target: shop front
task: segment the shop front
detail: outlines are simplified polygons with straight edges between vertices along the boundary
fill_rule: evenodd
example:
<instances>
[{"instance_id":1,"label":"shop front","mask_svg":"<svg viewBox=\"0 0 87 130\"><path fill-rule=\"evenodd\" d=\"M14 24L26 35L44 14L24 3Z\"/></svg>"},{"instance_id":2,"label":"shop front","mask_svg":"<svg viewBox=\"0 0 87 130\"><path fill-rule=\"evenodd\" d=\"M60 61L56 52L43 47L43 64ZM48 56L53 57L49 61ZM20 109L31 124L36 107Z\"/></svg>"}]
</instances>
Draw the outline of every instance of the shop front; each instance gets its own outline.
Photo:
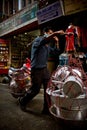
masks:
<instances>
[{"instance_id":1,"label":"shop front","mask_svg":"<svg viewBox=\"0 0 87 130\"><path fill-rule=\"evenodd\" d=\"M9 60L9 41L1 39L0 40L0 74L8 74L9 62L10 58Z\"/></svg>"},{"instance_id":2,"label":"shop front","mask_svg":"<svg viewBox=\"0 0 87 130\"><path fill-rule=\"evenodd\" d=\"M0 36L3 42L4 41L8 41L9 39L9 64L8 69L11 66L17 68L21 67L22 65L25 61L26 57L30 57L30 51L31 45L27 47L27 44L31 43L31 42L36 36L40 34L40 30L38 28L38 24L36 16L36 11L38 10L38 6L37 2L34 4L28 5L27 7L20 11L16 13L16 14L2 22L1 24L0 22ZM7 66L6 61L3 61L0 66L5 66L6 69ZM3 50L5 50L1 47L0 50L2 54L2 48ZM1 56L1 60L3 60L2 55L1 53L0 58ZM8 53L7 52L7 49L6 52L3 51L3 53ZM3 43L4 45L6 44L1 42L1 46ZM5 71L2 71L2 73L5 73ZM6 45L7 46L8 46L7 42Z\"/></svg>"}]
</instances>

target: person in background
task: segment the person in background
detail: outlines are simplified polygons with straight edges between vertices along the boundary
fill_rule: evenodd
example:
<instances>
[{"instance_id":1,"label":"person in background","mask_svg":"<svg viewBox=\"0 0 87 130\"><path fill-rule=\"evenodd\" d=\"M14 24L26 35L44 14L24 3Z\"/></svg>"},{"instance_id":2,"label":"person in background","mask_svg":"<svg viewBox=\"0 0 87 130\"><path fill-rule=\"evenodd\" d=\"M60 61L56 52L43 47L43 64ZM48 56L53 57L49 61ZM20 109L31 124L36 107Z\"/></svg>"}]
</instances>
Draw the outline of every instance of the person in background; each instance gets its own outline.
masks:
<instances>
[{"instance_id":1,"label":"person in background","mask_svg":"<svg viewBox=\"0 0 87 130\"><path fill-rule=\"evenodd\" d=\"M46 91L47 87L50 77L50 73L47 67L48 57L50 52L55 53L60 51L59 48L58 39L59 41L58 36L60 34L64 34L64 32L65 31L61 30L54 32L53 31L51 28L52 27L47 27L43 29L43 35L41 36L39 36L33 40L31 51L31 79L32 85L30 89L29 88L28 92L24 95L25 96L19 99L20 106L23 111L26 111L26 107L29 101L33 99L39 92L43 84L44 92L44 101L42 113L44 114L48 114L49 112L49 110L50 104L48 104ZM55 47L53 49L50 45L50 43L54 38L55 43ZM50 99L49 100L50 102Z\"/></svg>"}]
</instances>

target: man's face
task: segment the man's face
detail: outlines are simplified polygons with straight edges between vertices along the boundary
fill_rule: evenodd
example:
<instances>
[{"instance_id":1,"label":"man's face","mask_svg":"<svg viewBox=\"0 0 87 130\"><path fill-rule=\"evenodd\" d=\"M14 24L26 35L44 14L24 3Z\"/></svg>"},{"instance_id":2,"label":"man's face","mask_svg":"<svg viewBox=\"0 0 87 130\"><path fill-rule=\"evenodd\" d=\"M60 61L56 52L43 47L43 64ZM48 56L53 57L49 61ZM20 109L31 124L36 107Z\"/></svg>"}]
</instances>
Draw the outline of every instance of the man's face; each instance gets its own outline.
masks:
<instances>
[{"instance_id":1,"label":"man's face","mask_svg":"<svg viewBox=\"0 0 87 130\"><path fill-rule=\"evenodd\" d=\"M47 37L53 33L54 32L50 29L49 28L48 32L43 33L45 34L45 37Z\"/></svg>"},{"instance_id":2,"label":"man's face","mask_svg":"<svg viewBox=\"0 0 87 130\"><path fill-rule=\"evenodd\" d=\"M47 34L49 35L53 33L54 32L50 29Z\"/></svg>"}]
</instances>

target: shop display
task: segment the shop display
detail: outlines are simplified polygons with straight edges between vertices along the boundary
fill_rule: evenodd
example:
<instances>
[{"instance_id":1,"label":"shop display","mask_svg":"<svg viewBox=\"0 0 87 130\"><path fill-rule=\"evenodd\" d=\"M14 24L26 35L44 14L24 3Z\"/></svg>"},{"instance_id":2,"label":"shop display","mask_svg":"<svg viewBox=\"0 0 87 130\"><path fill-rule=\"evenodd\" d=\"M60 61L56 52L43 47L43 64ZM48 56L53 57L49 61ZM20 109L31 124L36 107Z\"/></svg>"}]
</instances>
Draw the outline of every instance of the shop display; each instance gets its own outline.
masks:
<instances>
[{"instance_id":1,"label":"shop display","mask_svg":"<svg viewBox=\"0 0 87 130\"><path fill-rule=\"evenodd\" d=\"M0 40L0 74L7 74L8 73L9 63L9 42L5 40L1 39Z\"/></svg>"}]
</instances>

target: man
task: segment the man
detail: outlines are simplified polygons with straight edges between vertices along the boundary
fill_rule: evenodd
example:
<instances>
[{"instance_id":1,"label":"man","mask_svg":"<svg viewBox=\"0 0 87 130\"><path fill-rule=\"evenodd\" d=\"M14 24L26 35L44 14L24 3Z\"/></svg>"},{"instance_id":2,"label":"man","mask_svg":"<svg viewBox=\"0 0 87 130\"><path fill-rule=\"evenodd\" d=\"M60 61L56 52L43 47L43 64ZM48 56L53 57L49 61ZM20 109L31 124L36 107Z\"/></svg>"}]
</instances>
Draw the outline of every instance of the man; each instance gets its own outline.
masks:
<instances>
[{"instance_id":1,"label":"man","mask_svg":"<svg viewBox=\"0 0 87 130\"><path fill-rule=\"evenodd\" d=\"M54 52L58 51L59 53L58 39L57 35L59 34L63 34L64 33L63 30L58 31L54 32L52 30L50 27L46 27L44 30L44 35L36 38L33 42L32 44L31 55L31 75L32 85L30 89L28 91L24 96L24 97L20 99L20 105L23 111L26 107L27 103L35 97L39 92L42 85L43 85L44 91L44 102L43 109L42 113L46 114L49 113L49 106L47 100L46 93L47 85L49 81L50 77L50 74L47 68L48 57L50 52ZM49 43L50 43L53 38L56 44L56 47L55 48L51 48L49 45Z\"/></svg>"}]
</instances>

